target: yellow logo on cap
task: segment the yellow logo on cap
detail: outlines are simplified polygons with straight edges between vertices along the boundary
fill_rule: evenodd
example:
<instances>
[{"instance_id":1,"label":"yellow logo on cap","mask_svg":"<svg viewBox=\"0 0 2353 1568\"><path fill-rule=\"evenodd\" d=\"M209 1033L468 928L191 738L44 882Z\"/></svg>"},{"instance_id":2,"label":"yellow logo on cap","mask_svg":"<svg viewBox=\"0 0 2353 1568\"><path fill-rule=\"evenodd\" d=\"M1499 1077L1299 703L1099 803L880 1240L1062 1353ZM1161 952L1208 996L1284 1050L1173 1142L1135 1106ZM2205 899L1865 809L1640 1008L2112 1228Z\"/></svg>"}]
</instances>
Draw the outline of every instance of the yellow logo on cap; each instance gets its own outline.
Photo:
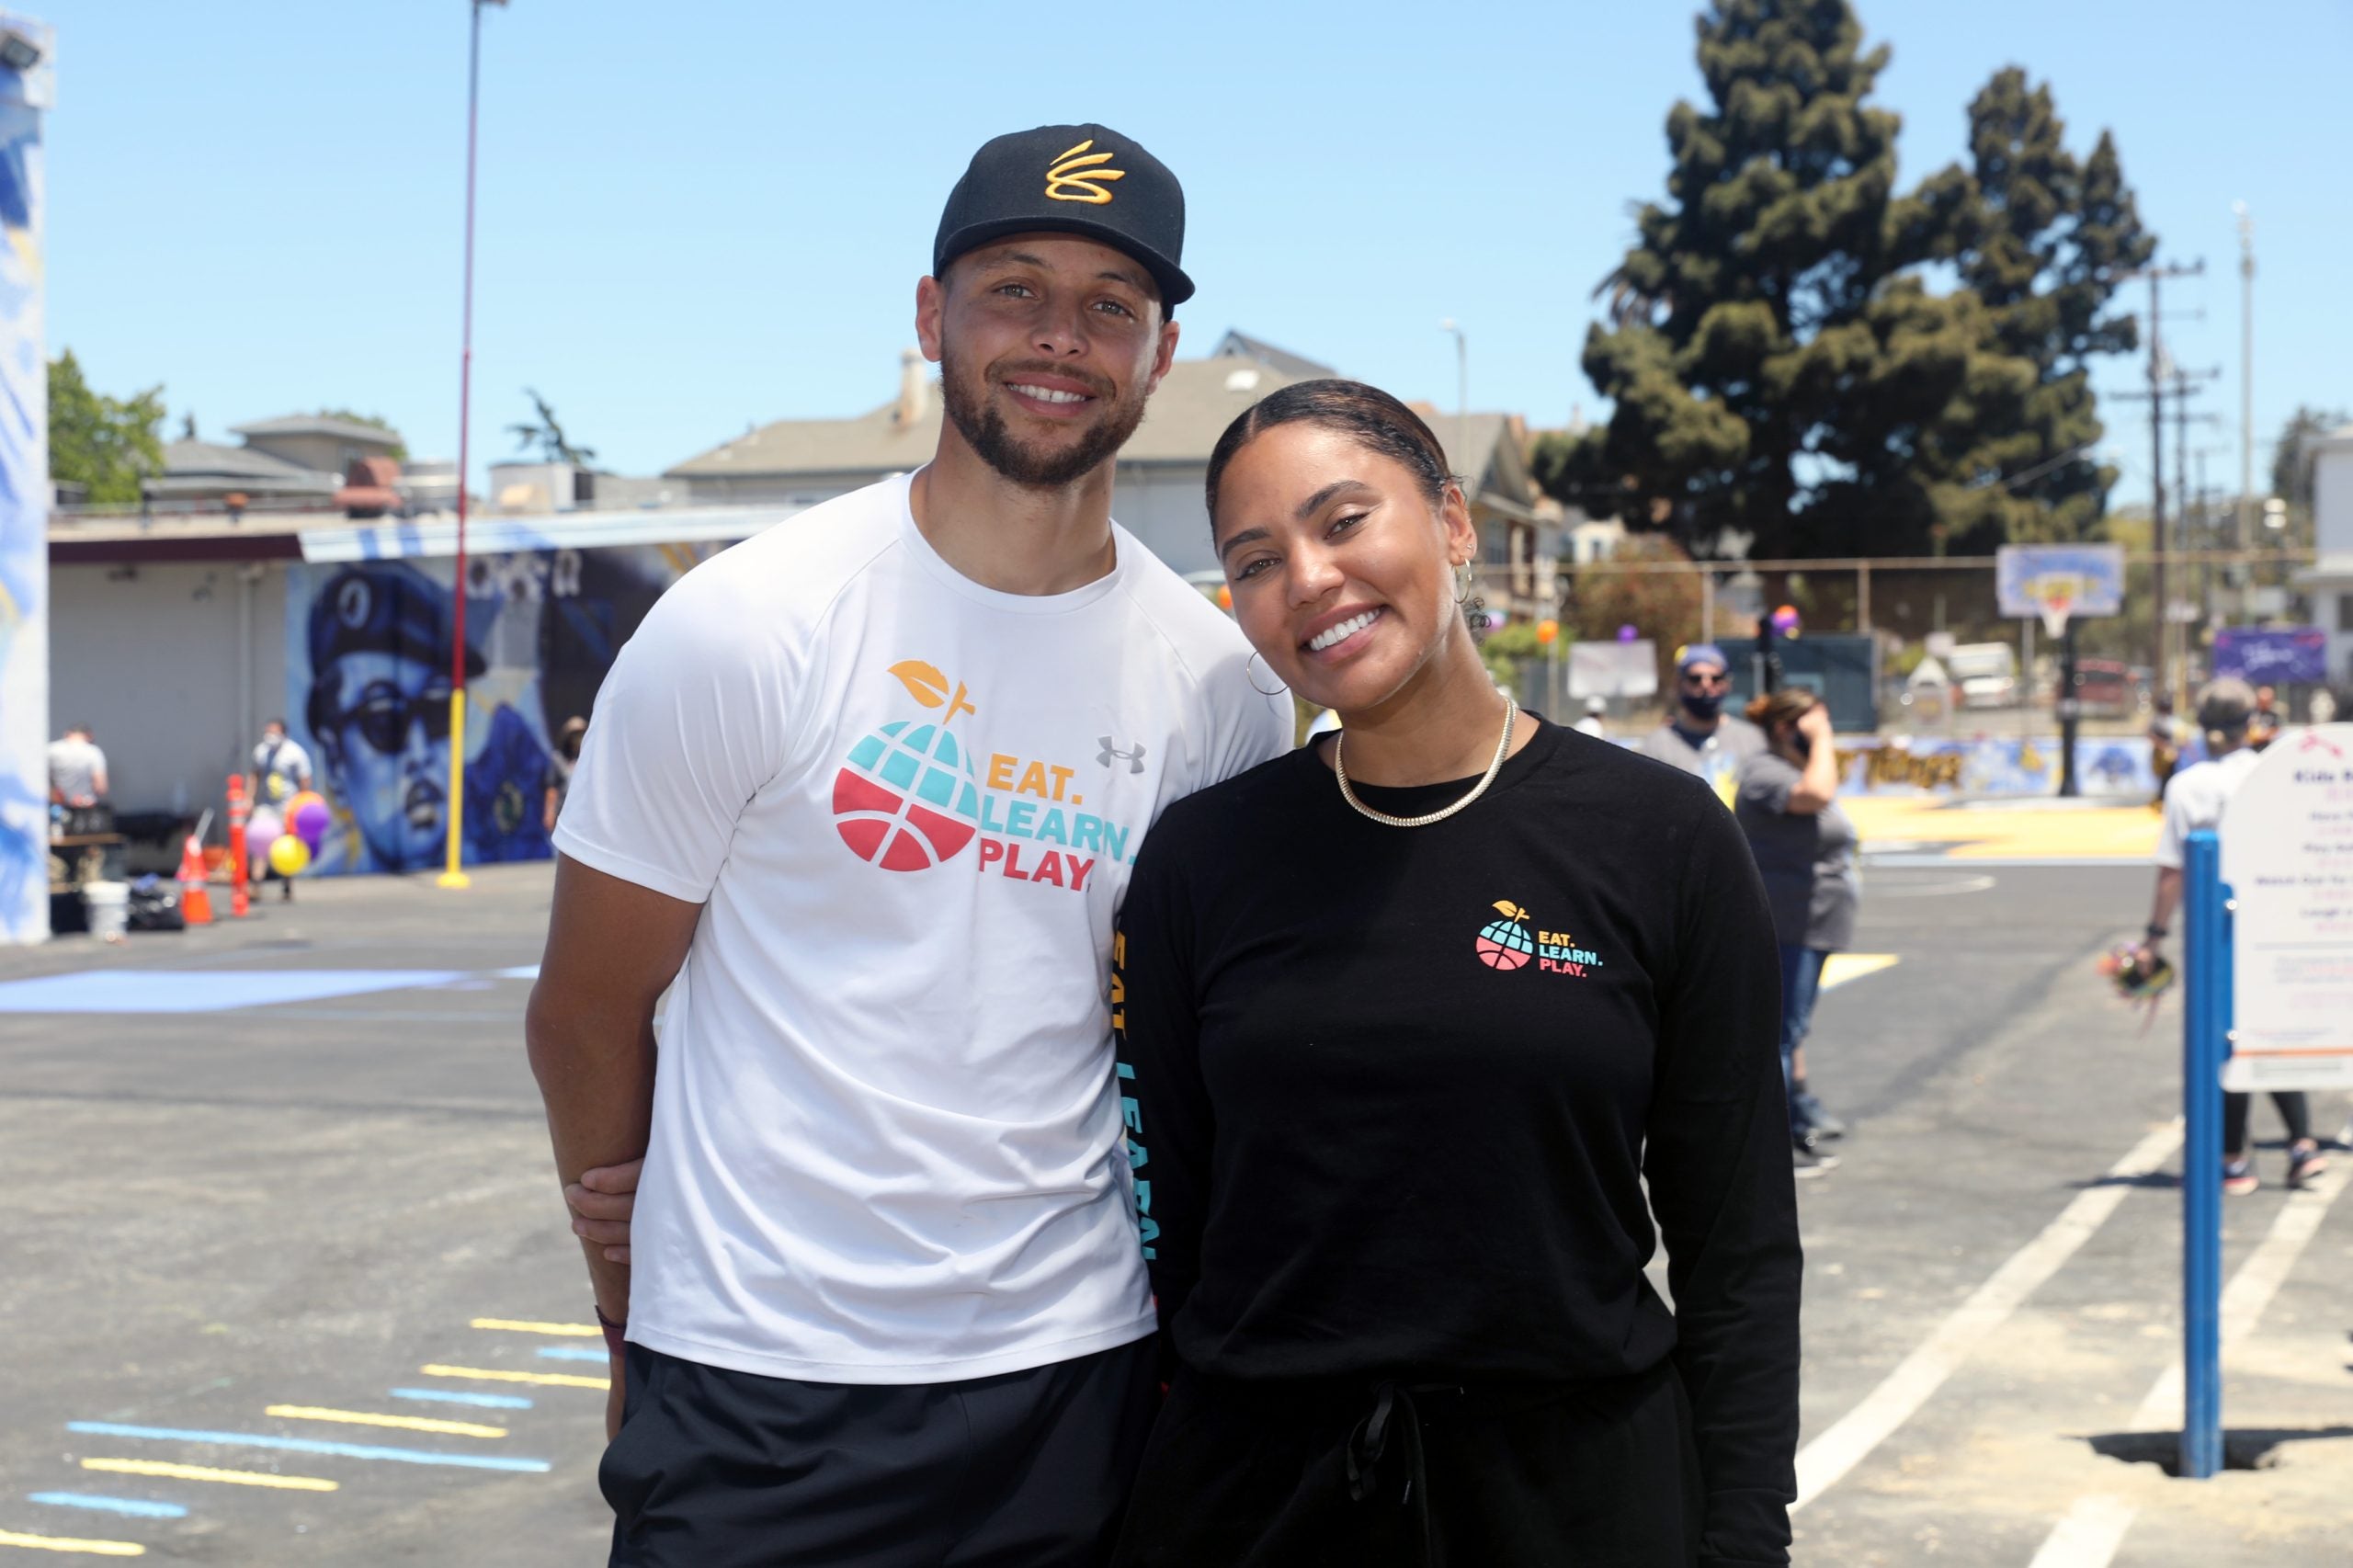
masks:
<instances>
[{"instance_id":1,"label":"yellow logo on cap","mask_svg":"<svg viewBox=\"0 0 2353 1568\"><path fill-rule=\"evenodd\" d=\"M1048 170L1045 195L1047 199L1097 204L1109 204L1114 194L1097 182L1123 179L1125 171L1092 166L1109 163L1115 154L1106 152L1084 156L1094 144L1091 138L1058 155Z\"/></svg>"}]
</instances>

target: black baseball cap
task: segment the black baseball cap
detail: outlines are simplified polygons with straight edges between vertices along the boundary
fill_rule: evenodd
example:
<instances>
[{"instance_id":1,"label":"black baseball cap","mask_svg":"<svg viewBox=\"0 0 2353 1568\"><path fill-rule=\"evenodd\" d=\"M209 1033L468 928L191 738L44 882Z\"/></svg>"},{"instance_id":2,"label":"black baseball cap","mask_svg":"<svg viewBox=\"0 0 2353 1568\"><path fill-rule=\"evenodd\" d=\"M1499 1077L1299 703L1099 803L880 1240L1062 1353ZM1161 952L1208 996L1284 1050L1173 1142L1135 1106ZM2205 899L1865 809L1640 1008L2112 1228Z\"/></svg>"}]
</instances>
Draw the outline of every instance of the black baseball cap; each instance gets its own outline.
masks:
<instances>
[{"instance_id":1,"label":"black baseball cap","mask_svg":"<svg viewBox=\"0 0 2353 1568\"><path fill-rule=\"evenodd\" d=\"M1097 123L1042 127L996 137L980 149L948 198L935 242L932 276L942 278L952 259L984 244L1016 233L1050 230L1078 234L1115 247L1147 267L1160 289L1164 305L1172 308L1195 293L1194 284L1180 267L1186 210L1181 186L1167 167L1131 140Z\"/></svg>"}]
</instances>

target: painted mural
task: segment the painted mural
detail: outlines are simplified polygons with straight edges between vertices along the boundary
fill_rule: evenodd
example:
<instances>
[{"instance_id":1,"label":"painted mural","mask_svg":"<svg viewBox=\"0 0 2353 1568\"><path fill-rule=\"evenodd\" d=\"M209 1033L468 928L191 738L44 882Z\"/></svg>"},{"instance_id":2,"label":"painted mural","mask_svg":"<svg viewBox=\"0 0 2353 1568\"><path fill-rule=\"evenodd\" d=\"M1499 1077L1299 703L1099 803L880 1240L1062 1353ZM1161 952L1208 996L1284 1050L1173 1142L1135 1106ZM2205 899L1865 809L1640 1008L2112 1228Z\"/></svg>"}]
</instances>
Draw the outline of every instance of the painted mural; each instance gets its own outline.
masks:
<instances>
[{"instance_id":1,"label":"painted mural","mask_svg":"<svg viewBox=\"0 0 2353 1568\"><path fill-rule=\"evenodd\" d=\"M333 817L311 874L435 870L444 864L448 828L454 562L451 559L301 565L290 574L287 630L288 727L309 754ZM547 791L556 776L557 744L569 719L585 718L616 653L668 585L717 546L672 545L583 551L551 549L469 559L465 621L467 703L462 858L470 865L550 858Z\"/></svg>"},{"instance_id":2,"label":"painted mural","mask_svg":"<svg viewBox=\"0 0 2353 1568\"><path fill-rule=\"evenodd\" d=\"M46 26L0 13L40 51L40 61L23 74L0 65L0 937L22 943L48 937L48 741L47 527L49 502L42 233L44 200L41 119L50 100L53 34Z\"/></svg>"},{"instance_id":3,"label":"painted mural","mask_svg":"<svg viewBox=\"0 0 2353 1568\"><path fill-rule=\"evenodd\" d=\"M2061 769L2060 741L2055 737L1951 739L1928 737L1842 738L1838 746L1843 790L1850 793L2043 796L2056 793ZM2078 786L2084 796L2149 801L2158 792L2146 736L2078 737L2075 754Z\"/></svg>"}]
</instances>

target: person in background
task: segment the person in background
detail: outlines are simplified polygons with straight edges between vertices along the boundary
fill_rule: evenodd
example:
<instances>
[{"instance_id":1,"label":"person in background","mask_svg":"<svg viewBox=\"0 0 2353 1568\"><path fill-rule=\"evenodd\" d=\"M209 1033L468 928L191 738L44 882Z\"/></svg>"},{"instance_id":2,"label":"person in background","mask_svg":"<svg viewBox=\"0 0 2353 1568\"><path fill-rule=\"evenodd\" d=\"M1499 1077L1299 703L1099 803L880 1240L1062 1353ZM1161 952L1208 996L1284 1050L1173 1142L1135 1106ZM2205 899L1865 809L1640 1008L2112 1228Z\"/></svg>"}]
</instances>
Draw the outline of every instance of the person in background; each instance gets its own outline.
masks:
<instances>
[{"instance_id":1,"label":"person in background","mask_svg":"<svg viewBox=\"0 0 2353 1568\"><path fill-rule=\"evenodd\" d=\"M71 835L111 831L111 811L107 799L111 792L106 756L87 725L74 724L47 748L51 802L65 810L63 831Z\"/></svg>"},{"instance_id":2,"label":"person in background","mask_svg":"<svg viewBox=\"0 0 2353 1568\"><path fill-rule=\"evenodd\" d=\"M2283 726L2283 716L2279 709L2275 688L2268 684L2256 688L2254 707L2249 718L2246 744L2250 750L2258 754L2269 745Z\"/></svg>"},{"instance_id":3,"label":"person in background","mask_svg":"<svg viewBox=\"0 0 2353 1568\"><path fill-rule=\"evenodd\" d=\"M313 764L305 749L289 736L284 719L273 717L266 722L261 738L254 748L250 771L251 788L250 798L256 804L278 809L293 795L313 788Z\"/></svg>"},{"instance_id":4,"label":"person in background","mask_svg":"<svg viewBox=\"0 0 2353 1568\"><path fill-rule=\"evenodd\" d=\"M2242 680L2226 677L2212 682L2200 693L2196 715L2209 757L2177 771L2165 788L2160 843L2154 858L2157 869L2151 915L2141 949L2144 960L2158 957L2182 895L2185 843L2190 833L2220 826L2228 801L2258 763L2258 754L2248 742L2259 696ZM2327 1167L2312 1131L2309 1101L2302 1091L2276 1091L2271 1096L2289 1132L2288 1186L2298 1188ZM2233 1196L2251 1193L2260 1186L2248 1149L2250 1096L2234 1093L2224 1096L2222 1189Z\"/></svg>"},{"instance_id":5,"label":"person in background","mask_svg":"<svg viewBox=\"0 0 2353 1568\"><path fill-rule=\"evenodd\" d=\"M1584 717L1573 726L1580 733L1598 738L1607 738L1606 718L1607 703L1603 697L1595 696L1586 698L1584 708Z\"/></svg>"},{"instance_id":6,"label":"person in background","mask_svg":"<svg viewBox=\"0 0 2353 1568\"><path fill-rule=\"evenodd\" d=\"M575 716L566 721L559 734L554 753L551 758L544 803L544 823L547 832L552 834L567 794L587 726L587 720Z\"/></svg>"},{"instance_id":7,"label":"person in background","mask_svg":"<svg viewBox=\"0 0 2353 1568\"><path fill-rule=\"evenodd\" d=\"M1836 800L1839 773L1828 711L1812 690L1786 687L1751 701L1745 711L1768 739L1768 749L1743 761L1734 811L1765 881L1779 945L1781 977L1780 1052L1787 1092L1796 1175L1817 1176L1837 1162L1821 1152L1821 1141L1844 1135L1845 1124L1824 1108L1808 1086L1803 1048L1827 955L1850 946L1859 895L1855 866L1857 834Z\"/></svg>"},{"instance_id":8,"label":"person in background","mask_svg":"<svg viewBox=\"0 0 2353 1568\"><path fill-rule=\"evenodd\" d=\"M1729 661L1718 646L1705 642L1686 646L1677 659L1677 688L1665 722L1636 746L1638 752L1706 779L1728 806L1732 802L1740 767L1746 758L1766 750L1765 737L1752 725L1722 710L1730 690Z\"/></svg>"},{"instance_id":9,"label":"person in background","mask_svg":"<svg viewBox=\"0 0 2353 1568\"><path fill-rule=\"evenodd\" d=\"M2151 768L2157 789L2157 796L2151 805L2161 807L2165 787L2172 776L2182 765L2183 748L2188 739L2187 726L2177 716L2171 696L2160 695L2154 699L2147 729L2151 751Z\"/></svg>"},{"instance_id":10,"label":"person in background","mask_svg":"<svg viewBox=\"0 0 2353 1568\"><path fill-rule=\"evenodd\" d=\"M2333 692L2325 686L2313 690L2309 700L2308 713L2311 723L2316 726L2335 722L2338 712L2338 703Z\"/></svg>"}]
</instances>

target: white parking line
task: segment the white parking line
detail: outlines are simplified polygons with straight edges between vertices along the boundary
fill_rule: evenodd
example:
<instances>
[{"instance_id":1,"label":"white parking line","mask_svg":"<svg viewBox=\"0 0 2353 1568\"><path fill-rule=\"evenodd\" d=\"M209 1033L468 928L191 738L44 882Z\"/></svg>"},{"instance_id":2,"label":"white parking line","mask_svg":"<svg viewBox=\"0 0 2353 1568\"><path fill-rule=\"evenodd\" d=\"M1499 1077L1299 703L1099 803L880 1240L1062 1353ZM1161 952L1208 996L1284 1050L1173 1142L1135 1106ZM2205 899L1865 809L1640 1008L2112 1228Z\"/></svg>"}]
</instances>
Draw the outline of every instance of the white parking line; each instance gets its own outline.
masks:
<instances>
[{"instance_id":1,"label":"white parking line","mask_svg":"<svg viewBox=\"0 0 2353 1568\"><path fill-rule=\"evenodd\" d=\"M2082 1190L2038 1236L2013 1255L1860 1403L1802 1449L1795 1460L1799 1493L1790 1511L1794 1514L1833 1485L1924 1405L1984 1338L1996 1329L2025 1299L2059 1270L2120 1205L2137 1179L2154 1171L2172 1154L2183 1137L2178 1119L2153 1131L2107 1171L2103 1183Z\"/></svg>"},{"instance_id":2,"label":"white parking line","mask_svg":"<svg viewBox=\"0 0 2353 1568\"><path fill-rule=\"evenodd\" d=\"M2286 1202L2265 1237L2227 1284L2221 1298L2220 1342L2225 1352L2249 1336L2347 1183L2347 1172L2337 1166L2316 1181L2311 1193ZM2079 1499L2043 1543L2029 1568L2108 1568L2138 1512L2113 1496L2095 1494ZM2131 1419L2131 1430L2179 1431L2184 1416L2184 1371L2177 1358L2161 1371Z\"/></svg>"}]
</instances>

